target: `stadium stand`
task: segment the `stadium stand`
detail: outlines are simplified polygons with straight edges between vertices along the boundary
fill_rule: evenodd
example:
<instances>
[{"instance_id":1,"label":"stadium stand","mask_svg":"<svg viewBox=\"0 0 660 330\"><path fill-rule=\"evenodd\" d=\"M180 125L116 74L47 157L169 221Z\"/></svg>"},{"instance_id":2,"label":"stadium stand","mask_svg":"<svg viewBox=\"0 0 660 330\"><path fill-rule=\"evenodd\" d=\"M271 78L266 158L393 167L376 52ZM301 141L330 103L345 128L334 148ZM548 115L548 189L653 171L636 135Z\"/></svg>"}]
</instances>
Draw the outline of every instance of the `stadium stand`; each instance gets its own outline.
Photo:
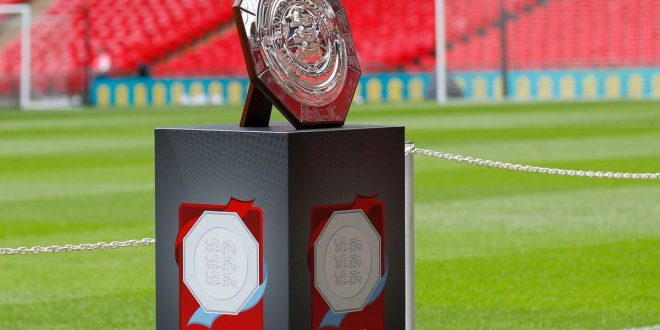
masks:
<instances>
[{"instance_id":1,"label":"stadium stand","mask_svg":"<svg viewBox=\"0 0 660 330\"><path fill-rule=\"evenodd\" d=\"M236 29L227 29L222 35L183 53L168 60L154 67L154 75L159 76L175 77L182 76L206 76L211 75L234 76L247 76L243 55L237 33Z\"/></svg>"},{"instance_id":2,"label":"stadium stand","mask_svg":"<svg viewBox=\"0 0 660 330\"><path fill-rule=\"evenodd\" d=\"M372 1L345 0L345 4L364 71L368 72L393 71L426 71L433 70L435 63L435 48L434 5L433 1L396 1L392 0ZM197 48L156 66L154 71L157 76L174 76L184 74L186 68L194 68L199 73L227 75L244 74L245 70L236 70L233 64L238 64L232 51L238 48L238 39L231 31L225 36L221 36L202 47ZM449 44L457 43L466 36L479 33L491 27L499 19L498 2L478 0L447 1L448 34L447 39ZM537 0L509 0L506 8L512 12L518 12L538 2ZM398 22L398 24L387 24L383 22ZM488 8L481 8L487 3ZM483 9L475 12L474 8ZM494 46L500 47L498 41Z\"/></svg>"},{"instance_id":3,"label":"stadium stand","mask_svg":"<svg viewBox=\"0 0 660 330\"><path fill-rule=\"evenodd\" d=\"M138 0L55 0L49 8L37 20L32 28L33 47L32 60L34 73L41 76L68 75L75 71L79 72L93 61L94 54L102 49L108 52L112 60L112 70L120 75L135 71L139 63L148 63L172 53L189 43L202 37L228 22L232 16L230 2L217 2L209 0L156 0L152 1ZM0 73L17 75L20 48L18 38L0 50Z\"/></svg>"},{"instance_id":4,"label":"stadium stand","mask_svg":"<svg viewBox=\"0 0 660 330\"><path fill-rule=\"evenodd\" d=\"M34 72L40 76L71 76L65 88L80 88L81 72L101 49L105 49L112 59L112 71L118 75L134 74L141 63L151 65L154 76L245 76L242 54L232 20L231 1L188 0L53 0L51 5L36 21L32 29L34 44L32 59ZM546 68L621 67L657 65L660 57L660 36L660 8L654 0L607 1L533 0L507 0L506 5L507 17L508 61L512 69ZM435 65L434 16L433 0L384 0L376 1L344 0L365 72L397 71L426 72L433 70ZM501 65L500 36L501 13L497 1L471 0L446 0L447 56L449 70L495 70ZM0 50L0 75L17 75L19 43L16 39ZM614 28L606 29L600 27L614 24ZM36 88L50 88L44 85Z\"/></svg>"},{"instance_id":5,"label":"stadium stand","mask_svg":"<svg viewBox=\"0 0 660 330\"><path fill-rule=\"evenodd\" d=\"M561 68L615 68L648 67L660 64L660 44L654 41L660 39L660 23L657 19L660 14L660 8L656 1L646 0L616 1L585 1L553 0L534 7L530 7L518 12L512 11L507 28L508 58L509 67L513 69ZM466 41L453 44L448 54L449 68L455 70L486 70L498 68L501 62L500 49L500 33L496 27L484 31Z\"/></svg>"}]
</instances>

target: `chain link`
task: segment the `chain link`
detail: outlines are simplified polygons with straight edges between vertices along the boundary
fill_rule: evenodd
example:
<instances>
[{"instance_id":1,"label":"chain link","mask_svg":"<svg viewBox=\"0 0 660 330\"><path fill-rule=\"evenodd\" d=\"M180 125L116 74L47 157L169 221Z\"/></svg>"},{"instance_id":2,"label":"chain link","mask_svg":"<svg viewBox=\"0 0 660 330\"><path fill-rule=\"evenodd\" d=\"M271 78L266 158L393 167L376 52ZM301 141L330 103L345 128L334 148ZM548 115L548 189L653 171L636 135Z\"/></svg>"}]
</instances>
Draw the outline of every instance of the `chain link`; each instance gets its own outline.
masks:
<instances>
[{"instance_id":1,"label":"chain link","mask_svg":"<svg viewBox=\"0 0 660 330\"><path fill-rule=\"evenodd\" d=\"M660 173L634 173L590 171L557 169L495 161L447 153L425 149L416 148L414 144L408 144L405 150L405 155L419 155L463 163L478 166L524 172L563 176L613 179L632 180L660 180ZM38 246L31 247L5 248L0 248L0 256L7 255L19 255L49 253L61 253L126 248L154 245L157 240L150 238L144 238L140 240L114 241L109 243L103 242L74 245L68 244L63 246L57 245L44 247Z\"/></svg>"},{"instance_id":2,"label":"chain link","mask_svg":"<svg viewBox=\"0 0 660 330\"><path fill-rule=\"evenodd\" d=\"M63 246L57 245L44 247L38 246L31 247L5 248L0 248L0 256L5 255L16 255L51 253L60 253L84 251L102 250L111 249L126 248L146 246L152 245L156 243L156 240L151 238L144 238L140 240L114 241L109 243L103 242L74 245L68 244Z\"/></svg>"},{"instance_id":3,"label":"chain link","mask_svg":"<svg viewBox=\"0 0 660 330\"><path fill-rule=\"evenodd\" d=\"M614 172L594 171L572 170L550 168L502 162L483 159L424 149L417 148L413 145L409 145L405 151L405 155L414 154L473 165L485 167L502 169L514 171L544 174L561 176L576 177L598 178L607 179L636 180L660 180L660 173L634 173Z\"/></svg>"}]
</instances>

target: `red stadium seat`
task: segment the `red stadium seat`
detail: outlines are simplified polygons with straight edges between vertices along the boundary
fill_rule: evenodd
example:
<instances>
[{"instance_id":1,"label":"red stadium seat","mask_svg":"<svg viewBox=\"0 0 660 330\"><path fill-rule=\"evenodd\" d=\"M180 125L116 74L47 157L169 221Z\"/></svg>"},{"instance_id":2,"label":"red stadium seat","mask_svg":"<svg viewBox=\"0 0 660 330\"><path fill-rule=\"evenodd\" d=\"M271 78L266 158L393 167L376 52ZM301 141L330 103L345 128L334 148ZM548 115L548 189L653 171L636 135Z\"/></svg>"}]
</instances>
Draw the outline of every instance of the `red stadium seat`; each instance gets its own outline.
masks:
<instances>
[{"instance_id":1,"label":"red stadium seat","mask_svg":"<svg viewBox=\"0 0 660 330\"><path fill-rule=\"evenodd\" d=\"M231 0L54 0L32 27L33 45L32 64L36 76L70 75L79 78L69 79L71 89L79 86L80 75L102 48L111 56L113 69L118 74L134 73L140 63L152 65L155 76L244 76L246 72L240 47L232 19ZM606 1L551 0L506 0L506 9L511 18L507 23L508 61L512 69L657 66L660 58L660 7L655 0ZM346 8L363 69L366 73L373 72L407 70L416 72L431 71L435 65L434 0L381 0L377 1L343 0ZM498 26L501 16L498 0L446 0L447 61L449 70L495 70L501 66L500 33ZM19 40L14 40L0 49L0 75L14 78L18 76ZM14 3L22 0L0 0L0 3ZM87 20L85 14L86 4L90 4ZM84 44L89 35L89 45Z\"/></svg>"},{"instance_id":2,"label":"red stadium seat","mask_svg":"<svg viewBox=\"0 0 660 330\"><path fill-rule=\"evenodd\" d=\"M124 74L135 72L140 63L151 63L175 52L195 40L215 31L219 27L230 23L232 18L231 1L187 0L56 0L39 18L32 27L33 50L32 55L33 71L35 75L45 76L58 75L78 75L93 61L95 54L104 48L111 57L113 71ZM0 50L0 74L18 76L18 64L19 41L15 40ZM85 44L86 29L89 29L89 48ZM85 10L89 11L89 19L85 18Z\"/></svg>"}]
</instances>

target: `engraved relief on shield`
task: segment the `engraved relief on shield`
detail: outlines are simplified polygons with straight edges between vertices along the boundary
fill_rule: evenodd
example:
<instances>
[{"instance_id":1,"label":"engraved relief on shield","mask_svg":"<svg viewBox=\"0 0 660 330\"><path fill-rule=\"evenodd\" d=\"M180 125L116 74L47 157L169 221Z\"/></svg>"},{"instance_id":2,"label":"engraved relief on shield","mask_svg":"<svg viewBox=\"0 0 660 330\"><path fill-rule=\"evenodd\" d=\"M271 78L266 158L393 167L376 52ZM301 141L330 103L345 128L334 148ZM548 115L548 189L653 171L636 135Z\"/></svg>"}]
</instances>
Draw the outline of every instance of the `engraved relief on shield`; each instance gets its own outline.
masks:
<instances>
[{"instance_id":1,"label":"engraved relief on shield","mask_svg":"<svg viewBox=\"0 0 660 330\"><path fill-rule=\"evenodd\" d=\"M360 65L348 24L346 10L339 0L236 0L233 9L250 79L253 94L248 95L247 107L243 111L254 116L245 116L248 125L263 125L266 110L259 107L259 101L252 106L251 100L258 96L274 104L295 127L301 128L341 126L345 121L361 75Z\"/></svg>"},{"instance_id":2,"label":"engraved relief on shield","mask_svg":"<svg viewBox=\"0 0 660 330\"><path fill-rule=\"evenodd\" d=\"M305 104L326 105L335 100L342 90L346 79L347 61L346 46L339 29L339 22L333 10L325 0L272 0L263 2L257 16L257 26L264 56L275 77L292 97Z\"/></svg>"},{"instance_id":3,"label":"engraved relief on shield","mask_svg":"<svg viewBox=\"0 0 660 330\"><path fill-rule=\"evenodd\" d=\"M331 217L322 231L314 246L314 270L315 286L333 311L337 313L363 310L366 305L380 278L381 268L381 241L380 236L362 210L336 211Z\"/></svg>"},{"instance_id":4,"label":"engraved relief on shield","mask_svg":"<svg viewBox=\"0 0 660 330\"><path fill-rule=\"evenodd\" d=\"M257 242L236 213L224 212L207 212L203 214L184 239L183 246L184 282L205 312L228 314L238 314L243 306L258 287L259 277L259 247Z\"/></svg>"}]
</instances>

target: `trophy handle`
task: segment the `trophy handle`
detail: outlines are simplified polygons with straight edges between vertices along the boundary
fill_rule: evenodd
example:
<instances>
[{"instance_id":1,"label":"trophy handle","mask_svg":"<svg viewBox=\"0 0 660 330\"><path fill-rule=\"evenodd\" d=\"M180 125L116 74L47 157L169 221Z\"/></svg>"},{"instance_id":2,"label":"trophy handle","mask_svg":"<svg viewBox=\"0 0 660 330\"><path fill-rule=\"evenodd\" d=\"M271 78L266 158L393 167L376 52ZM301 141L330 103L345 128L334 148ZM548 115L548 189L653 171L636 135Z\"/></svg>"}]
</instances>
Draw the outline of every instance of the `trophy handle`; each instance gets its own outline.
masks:
<instances>
[{"instance_id":1,"label":"trophy handle","mask_svg":"<svg viewBox=\"0 0 660 330\"><path fill-rule=\"evenodd\" d=\"M253 83L250 83L240 125L242 127L268 127L271 115L273 104L268 99L265 94L258 89Z\"/></svg>"}]
</instances>

